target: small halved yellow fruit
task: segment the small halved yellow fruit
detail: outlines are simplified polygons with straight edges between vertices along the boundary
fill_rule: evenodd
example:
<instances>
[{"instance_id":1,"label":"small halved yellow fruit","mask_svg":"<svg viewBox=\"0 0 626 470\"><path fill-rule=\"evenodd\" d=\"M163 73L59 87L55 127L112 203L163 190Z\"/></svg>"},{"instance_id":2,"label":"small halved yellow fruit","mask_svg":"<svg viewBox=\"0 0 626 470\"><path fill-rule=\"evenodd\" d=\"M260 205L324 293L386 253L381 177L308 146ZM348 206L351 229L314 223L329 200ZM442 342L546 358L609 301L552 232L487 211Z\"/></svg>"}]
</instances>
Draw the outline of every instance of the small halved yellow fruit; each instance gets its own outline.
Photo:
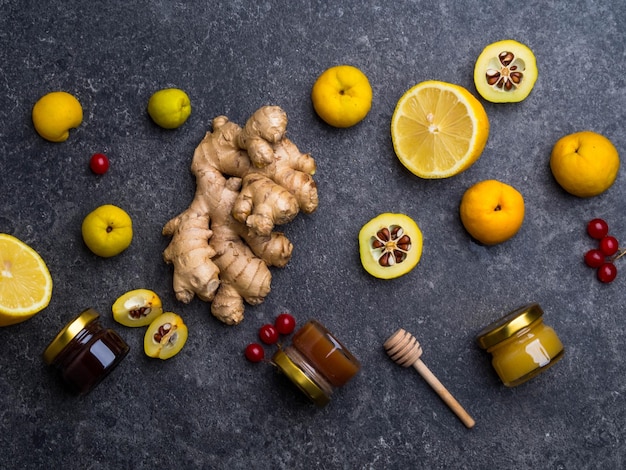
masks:
<instances>
[{"instance_id":1,"label":"small halved yellow fruit","mask_svg":"<svg viewBox=\"0 0 626 470\"><path fill-rule=\"evenodd\" d=\"M63 91L55 91L47 94L40 98L35 104L32 111L32 118L35 129L41 137L52 142L62 142L68 139L70 129L78 127L81 123L83 118L83 111L80 102L72 95Z\"/></svg>"},{"instance_id":2,"label":"small halved yellow fruit","mask_svg":"<svg viewBox=\"0 0 626 470\"><path fill-rule=\"evenodd\" d=\"M427 81L416 85L403 94L396 106L391 123L391 134L395 153L403 165L414 174L423 178L445 178L453 176L469 168L480 156L487 142L489 131L488 117L482 105L471 93L461 86L437 81Z\"/></svg>"},{"instance_id":3,"label":"small halved yellow fruit","mask_svg":"<svg viewBox=\"0 0 626 470\"><path fill-rule=\"evenodd\" d=\"M353 126L365 118L371 108L372 100L372 89L366 75L356 67L348 65L340 65L329 68L320 75L313 86L311 96L314 108L319 117L332 127L345 128Z\"/></svg>"},{"instance_id":4,"label":"small halved yellow fruit","mask_svg":"<svg viewBox=\"0 0 626 470\"><path fill-rule=\"evenodd\" d=\"M359 234L360 259L366 271L377 278L386 279L396 278L409 272L417 265L421 257L423 242L422 234L417 224L409 217L403 214L391 213L383 213L371 220L362 227Z\"/></svg>"},{"instance_id":5,"label":"small halved yellow fruit","mask_svg":"<svg viewBox=\"0 0 626 470\"><path fill-rule=\"evenodd\" d=\"M521 228L524 218L525 211L524 200L521 194L511 186L496 180L485 180L474 185L465 192L460 203L460 215L462 223L469 234L479 242L486 245L492 245L504 242L514 236Z\"/></svg>"},{"instance_id":6,"label":"small halved yellow fruit","mask_svg":"<svg viewBox=\"0 0 626 470\"><path fill-rule=\"evenodd\" d=\"M537 79L538 71L535 57L531 49L525 45L513 40L503 40L488 45L480 54L475 64L474 75L474 80L477 91L486 100L497 103L522 101L529 95Z\"/></svg>"},{"instance_id":7,"label":"small halved yellow fruit","mask_svg":"<svg viewBox=\"0 0 626 470\"><path fill-rule=\"evenodd\" d=\"M49 271L43 259L34 249L18 239L8 234L0 234L0 326L7 326L22 322L30 318L48 306L52 293L53 282Z\"/></svg>"},{"instance_id":8,"label":"small halved yellow fruit","mask_svg":"<svg viewBox=\"0 0 626 470\"><path fill-rule=\"evenodd\" d=\"M173 312L167 312L155 318L149 326L144 337L144 351L149 357L158 358L165 360L177 354L183 347L186 342L188 335L188 330L181 317Z\"/></svg>"},{"instance_id":9,"label":"small halved yellow fruit","mask_svg":"<svg viewBox=\"0 0 626 470\"><path fill-rule=\"evenodd\" d=\"M589 131L584 131L565 136L558 140L551 151L550 166L554 177L561 187L571 194L580 197L591 197L601 194L612 186L616 179L620 166L620 158L617 150L610 140L599 134Z\"/></svg>"},{"instance_id":10,"label":"small halved yellow fruit","mask_svg":"<svg viewBox=\"0 0 626 470\"><path fill-rule=\"evenodd\" d=\"M147 289L136 289L125 293L116 300L112 307L112 313L115 320L120 324L131 327L136 327L148 325L157 317L163 313L161 298L154 292Z\"/></svg>"}]
</instances>

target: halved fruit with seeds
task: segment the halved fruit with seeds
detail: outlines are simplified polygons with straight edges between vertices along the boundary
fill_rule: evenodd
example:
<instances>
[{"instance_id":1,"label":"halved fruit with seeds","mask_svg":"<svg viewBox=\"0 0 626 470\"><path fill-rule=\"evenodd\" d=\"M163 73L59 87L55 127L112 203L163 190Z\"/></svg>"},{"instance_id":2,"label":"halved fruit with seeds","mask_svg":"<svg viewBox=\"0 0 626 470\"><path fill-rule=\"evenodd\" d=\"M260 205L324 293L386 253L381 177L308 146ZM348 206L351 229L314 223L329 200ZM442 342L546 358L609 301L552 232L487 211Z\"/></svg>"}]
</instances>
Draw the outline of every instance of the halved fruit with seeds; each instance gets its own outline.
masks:
<instances>
[{"instance_id":1,"label":"halved fruit with seeds","mask_svg":"<svg viewBox=\"0 0 626 470\"><path fill-rule=\"evenodd\" d=\"M503 40L488 45L479 56L475 64L474 75L475 86L479 94L486 100L497 103L510 102L519 102L525 99L530 93L537 79L538 71L535 57L531 49L525 45L513 40Z\"/></svg>"},{"instance_id":2,"label":"halved fruit with seeds","mask_svg":"<svg viewBox=\"0 0 626 470\"><path fill-rule=\"evenodd\" d=\"M360 259L366 271L377 278L390 279L404 275L415 267L421 257L423 241L422 233L416 223L409 217L403 214L383 213L371 220L361 228L359 235Z\"/></svg>"},{"instance_id":3,"label":"halved fruit with seeds","mask_svg":"<svg viewBox=\"0 0 626 470\"><path fill-rule=\"evenodd\" d=\"M181 317L175 313L167 312L157 317L149 326L144 337L144 350L146 355L153 358L168 359L177 354L182 348L186 342L188 335L188 330Z\"/></svg>"},{"instance_id":4,"label":"halved fruit with seeds","mask_svg":"<svg viewBox=\"0 0 626 470\"><path fill-rule=\"evenodd\" d=\"M6 326L16 324L25 321L48 306L52 293L52 280L49 270L40 255L32 248L18 239L8 234L0 234L0 326Z\"/></svg>"},{"instance_id":5,"label":"halved fruit with seeds","mask_svg":"<svg viewBox=\"0 0 626 470\"><path fill-rule=\"evenodd\" d=\"M131 327L136 327L148 325L157 317L163 313L162 303L158 295L153 291L146 289L136 289L125 293L116 300L112 307L112 313L115 320L123 325Z\"/></svg>"}]
</instances>

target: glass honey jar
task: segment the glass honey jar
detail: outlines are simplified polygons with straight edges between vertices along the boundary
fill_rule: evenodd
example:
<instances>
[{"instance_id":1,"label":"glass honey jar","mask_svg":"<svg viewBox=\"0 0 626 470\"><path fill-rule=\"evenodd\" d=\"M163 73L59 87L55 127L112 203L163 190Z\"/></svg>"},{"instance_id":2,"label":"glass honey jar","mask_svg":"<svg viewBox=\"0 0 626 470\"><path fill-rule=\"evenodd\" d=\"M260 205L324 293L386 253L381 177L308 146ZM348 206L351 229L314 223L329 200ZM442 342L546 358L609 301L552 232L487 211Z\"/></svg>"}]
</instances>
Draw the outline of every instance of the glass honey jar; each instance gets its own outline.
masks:
<instances>
[{"instance_id":1,"label":"glass honey jar","mask_svg":"<svg viewBox=\"0 0 626 470\"><path fill-rule=\"evenodd\" d=\"M340 341L321 324L314 320L310 320L294 333L292 344L278 350L272 357L272 362L310 399L318 406L323 406L328 403L335 388L345 385L360 369L360 363Z\"/></svg>"},{"instance_id":2,"label":"glass honey jar","mask_svg":"<svg viewBox=\"0 0 626 470\"><path fill-rule=\"evenodd\" d=\"M548 369L562 358L564 353L564 348L559 338L554 330L543 323L543 311L537 303L533 303L514 310L486 327L476 335L478 346L492 354L492 365L505 386L514 387L527 381Z\"/></svg>"},{"instance_id":3,"label":"glass honey jar","mask_svg":"<svg viewBox=\"0 0 626 470\"><path fill-rule=\"evenodd\" d=\"M43 358L46 363L53 366L58 370L61 377L70 390L80 395L87 394L111 372L128 353L129 347L124 341L114 330L103 328L99 321L99 314L93 309L87 309L70 322L61 330L44 351Z\"/></svg>"}]
</instances>

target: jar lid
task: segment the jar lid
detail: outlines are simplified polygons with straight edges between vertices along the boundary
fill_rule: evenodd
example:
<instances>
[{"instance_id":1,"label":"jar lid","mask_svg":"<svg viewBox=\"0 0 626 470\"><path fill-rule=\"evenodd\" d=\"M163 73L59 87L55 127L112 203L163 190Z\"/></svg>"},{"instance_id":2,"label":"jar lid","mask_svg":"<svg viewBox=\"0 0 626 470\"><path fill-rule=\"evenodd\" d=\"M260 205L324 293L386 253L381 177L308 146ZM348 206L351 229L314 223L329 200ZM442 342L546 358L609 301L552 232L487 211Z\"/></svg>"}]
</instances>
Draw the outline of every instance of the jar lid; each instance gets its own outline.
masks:
<instances>
[{"instance_id":1,"label":"jar lid","mask_svg":"<svg viewBox=\"0 0 626 470\"><path fill-rule=\"evenodd\" d=\"M488 349L505 340L511 337L524 328L528 327L532 323L543 316L543 311L538 303L532 303L516 309L498 320L492 323L479 332L476 337L479 346L483 349Z\"/></svg>"},{"instance_id":2,"label":"jar lid","mask_svg":"<svg viewBox=\"0 0 626 470\"><path fill-rule=\"evenodd\" d=\"M329 402L329 398L320 387L299 368L288 356L284 351L280 350L273 355L272 360L275 365L306 395L318 406L324 406Z\"/></svg>"},{"instance_id":3,"label":"jar lid","mask_svg":"<svg viewBox=\"0 0 626 470\"><path fill-rule=\"evenodd\" d=\"M90 308L90 309L85 310L63 328L46 348L43 354L43 359L47 364L51 364L59 353L69 344L72 339L90 323L99 317L99 315L94 309Z\"/></svg>"}]
</instances>

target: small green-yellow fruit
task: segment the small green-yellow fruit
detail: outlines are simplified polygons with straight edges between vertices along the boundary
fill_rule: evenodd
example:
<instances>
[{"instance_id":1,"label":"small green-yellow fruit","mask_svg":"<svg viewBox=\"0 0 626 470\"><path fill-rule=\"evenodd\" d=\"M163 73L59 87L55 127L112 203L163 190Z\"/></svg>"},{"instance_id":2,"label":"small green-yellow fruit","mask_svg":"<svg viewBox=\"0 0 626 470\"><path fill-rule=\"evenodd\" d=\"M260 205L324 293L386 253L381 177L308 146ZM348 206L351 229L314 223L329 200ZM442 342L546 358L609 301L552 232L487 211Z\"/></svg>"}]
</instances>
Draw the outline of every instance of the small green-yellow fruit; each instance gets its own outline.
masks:
<instances>
[{"instance_id":1,"label":"small green-yellow fruit","mask_svg":"<svg viewBox=\"0 0 626 470\"><path fill-rule=\"evenodd\" d=\"M174 129L180 127L187 119L191 113L191 106L189 97L184 91L176 88L169 88L160 90L154 93L149 100L147 110L149 115L156 124L166 129Z\"/></svg>"}]
</instances>

